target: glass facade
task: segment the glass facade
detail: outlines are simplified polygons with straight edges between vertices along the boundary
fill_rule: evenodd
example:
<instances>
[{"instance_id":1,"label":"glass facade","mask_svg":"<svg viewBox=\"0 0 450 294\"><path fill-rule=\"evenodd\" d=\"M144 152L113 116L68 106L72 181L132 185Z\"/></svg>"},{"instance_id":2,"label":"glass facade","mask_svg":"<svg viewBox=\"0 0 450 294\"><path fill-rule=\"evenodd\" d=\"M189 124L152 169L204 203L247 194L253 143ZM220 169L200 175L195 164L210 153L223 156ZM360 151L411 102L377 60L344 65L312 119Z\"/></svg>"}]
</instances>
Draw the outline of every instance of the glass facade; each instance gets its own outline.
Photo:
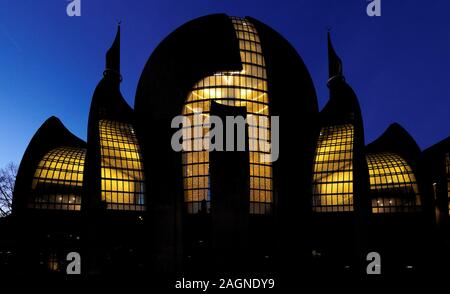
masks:
<instances>
[{"instance_id":1,"label":"glass facade","mask_svg":"<svg viewBox=\"0 0 450 294\"><path fill-rule=\"evenodd\" d=\"M421 202L415 176L411 168L405 160L397 154L391 153L375 153L366 155L368 165L370 181L370 190L372 202L372 213L379 213L411 212L420 210Z\"/></svg>"},{"instance_id":2,"label":"glass facade","mask_svg":"<svg viewBox=\"0 0 450 294\"><path fill-rule=\"evenodd\" d=\"M145 190L143 166L141 154L138 142L132 124L106 120L100 120L99 125L101 160L101 200L106 203L106 209L140 211L145 209L144 196Z\"/></svg>"},{"instance_id":3,"label":"glass facade","mask_svg":"<svg viewBox=\"0 0 450 294\"><path fill-rule=\"evenodd\" d=\"M52 150L45 155L39 163L33 178L31 197L28 207L32 208L41 209L70 210L80 210L83 180L83 175L86 151L85 149L66 147L60 147Z\"/></svg>"},{"instance_id":4,"label":"glass facade","mask_svg":"<svg viewBox=\"0 0 450 294\"><path fill-rule=\"evenodd\" d=\"M48 257L48 261L47 264L48 270L52 272L56 272L60 271L60 262L56 253L50 253Z\"/></svg>"},{"instance_id":5,"label":"glass facade","mask_svg":"<svg viewBox=\"0 0 450 294\"><path fill-rule=\"evenodd\" d=\"M247 110L247 116L249 141L250 203L250 214L265 214L270 213L272 200L272 168L270 163L266 163L261 160L263 155L268 154L258 146L258 140L270 140L269 105L269 98L267 92L267 79L264 59L259 38L256 29L251 23L244 19L232 17L231 19L238 39L243 70L239 72L220 72L204 78L195 84L187 99L183 112L186 117L190 119L191 126L184 130L184 142L188 141L194 146L201 146L204 137L209 131L208 121L211 101L231 106L245 106ZM201 210L202 202L206 202L208 211L210 200L209 159L208 145L202 148L183 152L183 167L185 200L188 213L197 213ZM194 113L201 113L204 123L199 125L194 119ZM199 127L201 131L196 131Z\"/></svg>"},{"instance_id":6,"label":"glass facade","mask_svg":"<svg viewBox=\"0 0 450 294\"><path fill-rule=\"evenodd\" d=\"M313 212L344 212L353 211L353 155L354 127L349 123L344 125L340 125L323 127L320 132L316 149L314 164L313 181Z\"/></svg>"}]
</instances>

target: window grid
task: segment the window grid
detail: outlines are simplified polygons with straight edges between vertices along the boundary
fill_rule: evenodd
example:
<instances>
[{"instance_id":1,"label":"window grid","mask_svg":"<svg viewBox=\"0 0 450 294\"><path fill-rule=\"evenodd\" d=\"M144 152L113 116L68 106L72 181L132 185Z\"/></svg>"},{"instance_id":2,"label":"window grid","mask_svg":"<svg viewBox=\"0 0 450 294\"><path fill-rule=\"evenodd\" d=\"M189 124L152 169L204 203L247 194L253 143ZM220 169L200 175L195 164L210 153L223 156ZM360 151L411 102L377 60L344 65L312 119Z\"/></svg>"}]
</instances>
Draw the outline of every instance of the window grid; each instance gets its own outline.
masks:
<instances>
[{"instance_id":1,"label":"window grid","mask_svg":"<svg viewBox=\"0 0 450 294\"><path fill-rule=\"evenodd\" d=\"M398 155L393 153L375 153L366 155L368 165L370 182L370 187L372 203L372 213L378 213L412 212L420 210L421 202L414 173L406 161Z\"/></svg>"},{"instance_id":2,"label":"window grid","mask_svg":"<svg viewBox=\"0 0 450 294\"><path fill-rule=\"evenodd\" d=\"M83 175L86 151L85 149L69 147L59 147L52 150L45 155L39 163L35 172L32 183L31 193L32 197L28 205L29 208L41 209L64 210L80 210L81 206L81 199L83 180Z\"/></svg>"},{"instance_id":3,"label":"window grid","mask_svg":"<svg viewBox=\"0 0 450 294\"><path fill-rule=\"evenodd\" d=\"M106 120L100 120L99 124L101 159L101 198L106 204L106 209L140 211L145 210L144 196L145 188L143 166L140 150L135 132L131 124Z\"/></svg>"},{"instance_id":4,"label":"window grid","mask_svg":"<svg viewBox=\"0 0 450 294\"><path fill-rule=\"evenodd\" d=\"M340 125L323 127L320 132L316 149L314 164L313 181L313 212L344 212L353 211L353 157L354 127L350 123L344 125Z\"/></svg>"},{"instance_id":5,"label":"window grid","mask_svg":"<svg viewBox=\"0 0 450 294\"><path fill-rule=\"evenodd\" d=\"M269 153L258 149L258 140L264 139L270 142L270 135L269 112L265 64L257 31L251 23L241 18L231 17L238 41L243 68L242 72L221 72L203 79L194 85L183 110L183 114L190 120L191 125L184 134L184 142L189 141L192 145L201 144L202 138L209 132L209 127L202 126L194 121L194 110L201 112L204 119L208 123L211 101L230 106L245 106L247 110L249 143L250 181L250 214L267 214L271 212L272 194L272 169L271 164L262 162L261 157ZM188 213L197 213L201 211L202 201L206 201L207 212L210 206L209 155L207 150L208 146L204 146L204 151L183 151L183 167L185 198ZM200 128L199 134L194 133L196 128Z\"/></svg>"}]
</instances>

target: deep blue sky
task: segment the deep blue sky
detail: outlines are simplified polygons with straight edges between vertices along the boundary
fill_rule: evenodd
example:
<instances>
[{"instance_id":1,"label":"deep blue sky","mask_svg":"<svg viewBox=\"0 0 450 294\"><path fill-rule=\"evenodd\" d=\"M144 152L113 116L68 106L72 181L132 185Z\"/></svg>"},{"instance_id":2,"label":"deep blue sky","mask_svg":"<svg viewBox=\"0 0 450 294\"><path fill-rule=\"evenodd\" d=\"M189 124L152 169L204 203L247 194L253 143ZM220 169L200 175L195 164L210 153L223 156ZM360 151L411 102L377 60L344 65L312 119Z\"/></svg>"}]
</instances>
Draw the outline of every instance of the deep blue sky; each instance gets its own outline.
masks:
<instances>
[{"instance_id":1,"label":"deep blue sky","mask_svg":"<svg viewBox=\"0 0 450 294\"><path fill-rule=\"evenodd\" d=\"M147 59L157 45L165 36L188 20L206 14L224 12L230 15L255 17L276 29L294 45L304 60L313 78L321 108L326 103L328 95L326 86L327 70L326 31L328 26L332 27L333 40L336 50L343 60L345 77L357 94L361 104L365 126L367 144L379 136L391 122L399 122L413 135L423 149L450 135L450 2L445 0L382 0L382 17L369 18L366 13L367 0L294 0L290 1L242 0L167 0L161 1L81 0L82 17L67 17L66 11L67 0L0 0L0 167L10 161L19 162L31 137L46 118L52 115L58 116L72 132L85 140L89 106L93 91L101 77L104 66L104 55L114 37L117 20L122 20L122 91L129 104L133 105L137 82Z\"/></svg>"}]
</instances>

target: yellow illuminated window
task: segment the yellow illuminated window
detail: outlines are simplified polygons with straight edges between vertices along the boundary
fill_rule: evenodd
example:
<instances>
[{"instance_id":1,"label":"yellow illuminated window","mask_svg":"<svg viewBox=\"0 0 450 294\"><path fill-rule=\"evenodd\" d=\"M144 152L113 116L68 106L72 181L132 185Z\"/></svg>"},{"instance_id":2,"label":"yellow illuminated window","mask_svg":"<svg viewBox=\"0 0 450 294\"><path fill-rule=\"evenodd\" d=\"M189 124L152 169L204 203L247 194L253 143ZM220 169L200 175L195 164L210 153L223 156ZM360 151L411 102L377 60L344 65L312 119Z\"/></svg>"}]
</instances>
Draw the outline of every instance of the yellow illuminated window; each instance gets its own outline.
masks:
<instances>
[{"instance_id":1,"label":"yellow illuminated window","mask_svg":"<svg viewBox=\"0 0 450 294\"><path fill-rule=\"evenodd\" d=\"M86 149L67 147L60 147L52 150L45 155L39 163L34 175L32 185L32 198L28 205L29 208L45 209L68 210L80 210L84 168Z\"/></svg>"},{"instance_id":2,"label":"yellow illuminated window","mask_svg":"<svg viewBox=\"0 0 450 294\"><path fill-rule=\"evenodd\" d=\"M314 164L313 183L313 211L318 212L334 212L353 211L353 155L354 129L353 125L347 124L345 125L329 126L321 129L316 149Z\"/></svg>"},{"instance_id":3,"label":"yellow illuminated window","mask_svg":"<svg viewBox=\"0 0 450 294\"><path fill-rule=\"evenodd\" d=\"M58 257L56 253L51 253L48 257L48 261L47 265L48 269L52 272L57 272L60 270L60 266Z\"/></svg>"},{"instance_id":4,"label":"yellow illuminated window","mask_svg":"<svg viewBox=\"0 0 450 294\"><path fill-rule=\"evenodd\" d=\"M101 198L106 204L107 209L122 210L145 210L144 196L145 190L143 167L139 145L133 128L131 124L105 120L100 120L99 125L101 157Z\"/></svg>"},{"instance_id":5,"label":"yellow illuminated window","mask_svg":"<svg viewBox=\"0 0 450 294\"><path fill-rule=\"evenodd\" d=\"M270 163L265 163L260 160L265 152L259 150L255 142L262 137L269 141L271 136L270 125L268 120L269 114L266 73L265 64L257 31L251 23L244 19L232 17L231 19L238 39L243 70L239 72L220 72L202 79L195 84L189 95L182 113L193 122L194 108L207 119L210 109L211 100L228 106L245 106L247 110L247 116L257 123L248 125L250 150L255 150L249 152L250 170L250 214L263 214L270 213L272 200L272 167ZM206 209L209 209L210 194L209 171L209 155L208 151L183 152L183 167L185 198L188 213L198 213L202 208L202 201L206 201ZM193 124L187 133L192 145L200 143L201 137L208 132L210 128L201 128L199 133L193 131L197 125Z\"/></svg>"},{"instance_id":6,"label":"yellow illuminated window","mask_svg":"<svg viewBox=\"0 0 450 294\"><path fill-rule=\"evenodd\" d=\"M391 153L375 153L366 155L368 165L370 181L370 189L372 204L372 213L379 213L410 212L419 210L421 203L416 181L415 176L411 168L405 160L397 154Z\"/></svg>"}]
</instances>

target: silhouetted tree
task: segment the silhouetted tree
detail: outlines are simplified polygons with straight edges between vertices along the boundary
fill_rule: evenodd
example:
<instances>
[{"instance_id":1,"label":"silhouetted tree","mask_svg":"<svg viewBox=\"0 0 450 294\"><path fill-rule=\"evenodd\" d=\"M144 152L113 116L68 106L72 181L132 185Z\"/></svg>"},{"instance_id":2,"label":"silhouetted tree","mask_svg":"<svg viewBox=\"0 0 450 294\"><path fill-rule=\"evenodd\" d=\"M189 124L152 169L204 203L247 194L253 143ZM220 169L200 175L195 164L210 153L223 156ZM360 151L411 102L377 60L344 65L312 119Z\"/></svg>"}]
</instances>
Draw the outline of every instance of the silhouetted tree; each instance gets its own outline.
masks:
<instances>
[{"instance_id":1,"label":"silhouetted tree","mask_svg":"<svg viewBox=\"0 0 450 294\"><path fill-rule=\"evenodd\" d=\"M5 217L11 213L12 205L13 192L16 178L17 170L18 170L17 165L11 162L4 167L0 169L0 217Z\"/></svg>"}]
</instances>

